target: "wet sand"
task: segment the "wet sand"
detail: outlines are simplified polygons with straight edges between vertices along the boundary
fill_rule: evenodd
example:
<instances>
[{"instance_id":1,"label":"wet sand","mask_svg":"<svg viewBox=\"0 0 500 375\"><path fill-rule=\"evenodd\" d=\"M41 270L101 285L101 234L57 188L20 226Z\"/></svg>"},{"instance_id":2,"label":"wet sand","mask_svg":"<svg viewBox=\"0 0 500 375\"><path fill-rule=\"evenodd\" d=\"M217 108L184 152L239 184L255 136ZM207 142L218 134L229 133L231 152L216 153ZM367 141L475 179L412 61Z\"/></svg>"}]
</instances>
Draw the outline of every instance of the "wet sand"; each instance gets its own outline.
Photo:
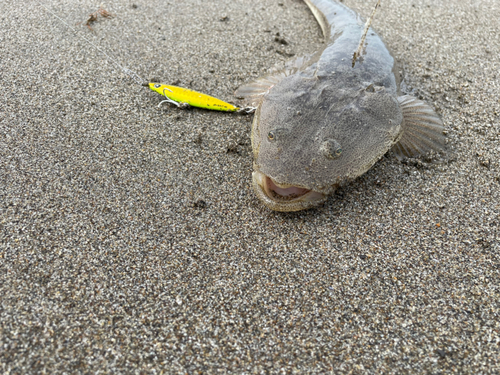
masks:
<instances>
[{"instance_id":1,"label":"wet sand","mask_svg":"<svg viewBox=\"0 0 500 375\"><path fill-rule=\"evenodd\" d=\"M447 130L448 158L440 164L414 160L401 163L390 152L362 177L341 189L318 209L286 214L269 211L257 200L251 188L252 156L249 136L252 117L158 105L162 97L138 85L36 3L0 3L0 268L0 370L5 373L326 373L330 371L349 373L494 373L500 371L500 72L499 3L495 0L462 1L384 0L373 24L400 63L408 90L432 104L442 117ZM293 55L313 52L322 46L321 30L302 0L211 0L163 1L105 2L104 7L116 17L100 19L89 28L77 24L77 34L88 38L144 78L191 88L231 101L233 90ZM71 0L44 2L71 26L83 21L98 8L95 2ZM361 0L344 1L367 17L373 8Z\"/></svg>"}]
</instances>

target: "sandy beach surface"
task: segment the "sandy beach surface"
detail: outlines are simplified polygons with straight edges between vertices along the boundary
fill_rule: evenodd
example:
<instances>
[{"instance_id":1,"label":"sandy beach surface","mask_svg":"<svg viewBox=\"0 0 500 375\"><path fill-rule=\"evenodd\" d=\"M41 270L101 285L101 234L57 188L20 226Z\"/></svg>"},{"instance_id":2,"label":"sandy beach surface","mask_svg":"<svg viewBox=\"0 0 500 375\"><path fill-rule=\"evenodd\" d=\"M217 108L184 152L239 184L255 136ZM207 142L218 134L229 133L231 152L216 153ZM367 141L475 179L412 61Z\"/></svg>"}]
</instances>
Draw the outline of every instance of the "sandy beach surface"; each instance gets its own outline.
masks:
<instances>
[{"instance_id":1,"label":"sandy beach surface","mask_svg":"<svg viewBox=\"0 0 500 375\"><path fill-rule=\"evenodd\" d=\"M433 105L443 119L447 131L448 157L442 162L415 160L400 162L389 152L367 174L342 188L318 209L286 214L270 211L257 200L251 188L252 156L249 134L252 117L194 109L181 111L169 105L158 106L161 96L140 86L79 37L84 36L145 79L188 87L232 102L234 89L294 55L314 52L322 46L321 30L304 3L298 0L154 0L106 1L102 6L115 17L98 19L89 30L84 23L100 3L86 0L48 0L43 3L78 31L74 33L34 1L0 2L0 372L5 374L50 373L131 373L140 374L257 373L499 373L500 367L500 3L496 0L383 0L373 25L389 46L403 71L407 89ZM375 1L345 0L345 4L368 17Z\"/></svg>"}]
</instances>

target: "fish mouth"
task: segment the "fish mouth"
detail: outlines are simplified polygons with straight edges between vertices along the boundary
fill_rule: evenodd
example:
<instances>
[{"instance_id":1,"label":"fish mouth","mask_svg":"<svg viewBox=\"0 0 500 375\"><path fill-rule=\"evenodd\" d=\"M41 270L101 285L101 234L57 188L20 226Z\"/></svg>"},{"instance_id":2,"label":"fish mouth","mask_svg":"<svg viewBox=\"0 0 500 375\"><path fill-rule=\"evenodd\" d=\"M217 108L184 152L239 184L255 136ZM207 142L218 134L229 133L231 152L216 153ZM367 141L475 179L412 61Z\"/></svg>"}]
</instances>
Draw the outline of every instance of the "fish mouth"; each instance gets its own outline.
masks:
<instances>
[{"instance_id":1,"label":"fish mouth","mask_svg":"<svg viewBox=\"0 0 500 375\"><path fill-rule=\"evenodd\" d=\"M309 189L300 186L278 183L268 176L259 171L253 171L253 187L259 199L269 208L276 211L286 212L304 210L318 205L328 199L325 194Z\"/></svg>"}]
</instances>

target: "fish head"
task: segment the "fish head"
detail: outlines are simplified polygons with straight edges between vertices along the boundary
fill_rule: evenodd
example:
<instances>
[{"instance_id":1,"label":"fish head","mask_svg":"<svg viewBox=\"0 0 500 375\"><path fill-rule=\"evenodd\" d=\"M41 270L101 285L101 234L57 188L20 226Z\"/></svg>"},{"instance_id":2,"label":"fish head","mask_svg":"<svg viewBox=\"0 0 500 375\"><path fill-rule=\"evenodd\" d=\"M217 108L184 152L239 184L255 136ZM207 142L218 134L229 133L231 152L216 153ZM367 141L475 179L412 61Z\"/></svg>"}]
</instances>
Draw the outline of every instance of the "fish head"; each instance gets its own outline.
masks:
<instances>
[{"instance_id":1,"label":"fish head","mask_svg":"<svg viewBox=\"0 0 500 375\"><path fill-rule=\"evenodd\" d=\"M252 145L254 156L253 186L257 195L266 206L277 211L296 211L316 206L325 201L328 195L334 192L338 186L363 174L399 140L401 133L402 113L395 95L383 87L370 84L360 89L356 89L326 81L297 74L286 78L266 93L256 111L252 127Z\"/></svg>"}]
</instances>

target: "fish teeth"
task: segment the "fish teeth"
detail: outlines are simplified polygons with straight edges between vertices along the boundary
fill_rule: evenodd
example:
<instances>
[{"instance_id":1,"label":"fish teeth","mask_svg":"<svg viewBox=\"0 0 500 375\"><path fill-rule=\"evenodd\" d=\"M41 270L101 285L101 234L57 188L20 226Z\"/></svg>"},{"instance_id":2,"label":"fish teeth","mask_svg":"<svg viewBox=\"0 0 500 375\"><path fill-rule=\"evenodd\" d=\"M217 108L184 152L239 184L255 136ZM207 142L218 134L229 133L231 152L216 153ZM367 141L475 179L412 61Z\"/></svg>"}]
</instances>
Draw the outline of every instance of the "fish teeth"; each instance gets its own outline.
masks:
<instances>
[{"instance_id":1,"label":"fish teeth","mask_svg":"<svg viewBox=\"0 0 500 375\"><path fill-rule=\"evenodd\" d=\"M274 179L270 178L273 183L278 187L284 189L285 189L293 187L299 187L299 186L287 184L283 184L277 183Z\"/></svg>"}]
</instances>

